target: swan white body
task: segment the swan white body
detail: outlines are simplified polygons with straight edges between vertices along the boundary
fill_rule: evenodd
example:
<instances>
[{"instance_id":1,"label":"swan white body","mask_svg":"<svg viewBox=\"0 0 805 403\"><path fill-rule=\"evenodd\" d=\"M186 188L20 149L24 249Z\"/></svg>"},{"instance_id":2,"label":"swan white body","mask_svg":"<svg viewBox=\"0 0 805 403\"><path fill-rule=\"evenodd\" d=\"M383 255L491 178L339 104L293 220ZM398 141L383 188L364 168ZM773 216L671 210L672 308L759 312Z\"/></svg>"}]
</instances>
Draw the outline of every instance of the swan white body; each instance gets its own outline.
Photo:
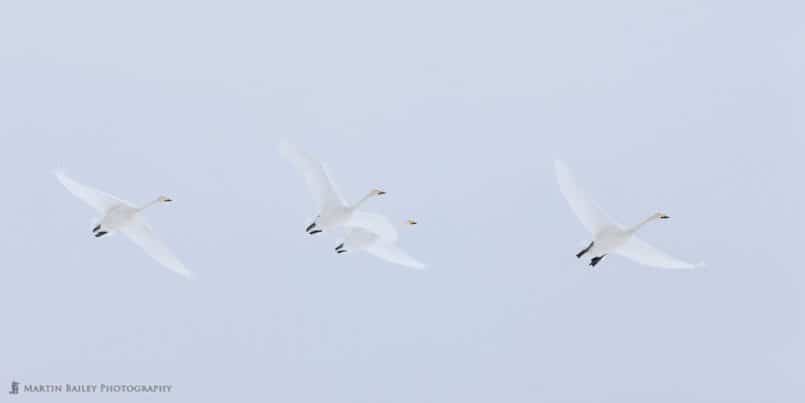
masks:
<instances>
[{"instance_id":1,"label":"swan white body","mask_svg":"<svg viewBox=\"0 0 805 403\"><path fill-rule=\"evenodd\" d=\"M193 275L165 245L154 236L152 228L142 219L141 212L147 208L157 204L172 201L168 198L163 196L142 207L138 207L129 202L88 186L81 184L70 178L60 171L56 171L55 174L59 181L74 195L92 207L97 212L103 216L93 231L97 238L111 233L120 232L126 235L130 240L144 249L146 253L170 270L191 279Z\"/></svg>"},{"instance_id":2,"label":"swan white body","mask_svg":"<svg viewBox=\"0 0 805 403\"><path fill-rule=\"evenodd\" d=\"M347 230L343 243L336 247L336 252L340 254L349 251L357 250L366 252L372 255L389 262L415 269L425 269L425 265L412 257L399 247L397 246L398 234L394 226L390 223L386 217L369 213L363 213L374 215L373 223L382 223L382 226L373 226L369 228L354 227ZM415 224L412 220L408 222L412 225Z\"/></svg>"},{"instance_id":3,"label":"swan white body","mask_svg":"<svg viewBox=\"0 0 805 403\"><path fill-rule=\"evenodd\" d=\"M593 240L589 247L579 253L577 257L588 255L593 256L591 263L592 267L608 254L614 253L628 258L644 265L661 268L676 269L691 269L704 265L690 263L674 258L641 240L634 235L641 227L656 220L669 218L666 214L658 213L653 215L634 227L624 227L614 221L599 207L594 203L578 185L566 165L560 160L555 160L555 167L560 190L568 202L571 208L586 229L592 233Z\"/></svg>"},{"instance_id":4,"label":"swan white body","mask_svg":"<svg viewBox=\"0 0 805 403\"><path fill-rule=\"evenodd\" d=\"M385 192L375 189L370 192L355 204L349 205L343 199L321 163L298 149L283 139L280 144L280 154L302 172L308 188L317 204L319 214L312 224L307 228L307 232L311 234L332 230L341 226L352 227L360 227L366 225L375 225L382 228L383 224L375 221L376 215L363 215L357 210L371 198L385 194Z\"/></svg>"}]
</instances>

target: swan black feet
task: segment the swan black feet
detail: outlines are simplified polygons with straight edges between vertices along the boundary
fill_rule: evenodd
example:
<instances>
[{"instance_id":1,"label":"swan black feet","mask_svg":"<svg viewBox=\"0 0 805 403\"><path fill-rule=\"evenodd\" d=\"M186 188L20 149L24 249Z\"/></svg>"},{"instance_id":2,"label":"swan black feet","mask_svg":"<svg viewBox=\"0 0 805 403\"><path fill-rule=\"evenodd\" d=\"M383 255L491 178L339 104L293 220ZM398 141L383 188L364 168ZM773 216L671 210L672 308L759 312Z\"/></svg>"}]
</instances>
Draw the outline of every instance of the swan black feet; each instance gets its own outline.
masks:
<instances>
[{"instance_id":1,"label":"swan black feet","mask_svg":"<svg viewBox=\"0 0 805 403\"><path fill-rule=\"evenodd\" d=\"M340 254L348 252L346 251L348 250L344 249L344 243L342 243L335 248L336 253Z\"/></svg>"},{"instance_id":2,"label":"swan black feet","mask_svg":"<svg viewBox=\"0 0 805 403\"><path fill-rule=\"evenodd\" d=\"M602 255L604 256L595 257L591 259L590 265L591 267L595 267L606 255Z\"/></svg>"},{"instance_id":3,"label":"swan black feet","mask_svg":"<svg viewBox=\"0 0 805 403\"><path fill-rule=\"evenodd\" d=\"M577 258L581 258L584 254L588 253L592 248L594 244L594 242L591 242L589 246L581 251L577 254L576 255Z\"/></svg>"},{"instance_id":4,"label":"swan black feet","mask_svg":"<svg viewBox=\"0 0 805 403\"><path fill-rule=\"evenodd\" d=\"M306 232L310 235L314 235L323 232L322 230L316 229L317 223L315 222L311 224L306 228Z\"/></svg>"},{"instance_id":5,"label":"swan black feet","mask_svg":"<svg viewBox=\"0 0 805 403\"><path fill-rule=\"evenodd\" d=\"M322 230L314 230L317 226L317 222L320 218L320 215L317 215L317 216L313 223L306 227L306 232L311 235L314 235L323 232Z\"/></svg>"},{"instance_id":6,"label":"swan black feet","mask_svg":"<svg viewBox=\"0 0 805 403\"><path fill-rule=\"evenodd\" d=\"M99 238L107 234L109 233L106 231L102 231L101 229L101 225L99 224L93 229L93 233L96 238Z\"/></svg>"}]
</instances>

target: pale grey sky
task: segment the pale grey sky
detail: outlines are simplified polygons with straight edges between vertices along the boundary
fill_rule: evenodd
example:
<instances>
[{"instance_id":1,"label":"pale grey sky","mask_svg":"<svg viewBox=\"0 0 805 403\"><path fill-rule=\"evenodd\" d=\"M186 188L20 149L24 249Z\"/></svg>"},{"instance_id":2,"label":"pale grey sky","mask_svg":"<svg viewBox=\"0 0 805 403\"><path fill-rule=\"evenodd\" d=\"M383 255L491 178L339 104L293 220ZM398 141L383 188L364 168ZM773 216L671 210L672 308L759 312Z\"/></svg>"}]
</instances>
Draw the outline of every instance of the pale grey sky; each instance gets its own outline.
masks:
<instances>
[{"instance_id":1,"label":"pale grey sky","mask_svg":"<svg viewBox=\"0 0 805 403\"><path fill-rule=\"evenodd\" d=\"M389 402L799 402L805 399L805 275L801 263L803 190L805 29L799 2L671 1L472 2L462 1L309 1L298 2L102 1L25 1L0 4L0 177L7 188L3 201L0 383L171 383L176 391L150 401ZM284 136L327 163L346 198L353 201L375 186L389 193L366 208L399 219L416 218L421 225L403 234L401 245L431 267L425 272L410 271L362 254L335 255L336 237L308 237L303 230L315 210L298 173L277 154L277 143ZM617 220L631 224L660 209L674 218L644 229L642 238L678 257L708 263L706 270L684 272L649 269L613 255L591 271L573 256L589 239L559 193L552 169L553 156L563 156L587 191ZM48 172L60 166L78 180L140 204L164 193L176 200L147 214L157 232L200 278L192 283L162 268L122 237L96 240L90 234L92 211L68 193ZM25 401L144 401L141 395L28 395Z\"/></svg>"}]
</instances>

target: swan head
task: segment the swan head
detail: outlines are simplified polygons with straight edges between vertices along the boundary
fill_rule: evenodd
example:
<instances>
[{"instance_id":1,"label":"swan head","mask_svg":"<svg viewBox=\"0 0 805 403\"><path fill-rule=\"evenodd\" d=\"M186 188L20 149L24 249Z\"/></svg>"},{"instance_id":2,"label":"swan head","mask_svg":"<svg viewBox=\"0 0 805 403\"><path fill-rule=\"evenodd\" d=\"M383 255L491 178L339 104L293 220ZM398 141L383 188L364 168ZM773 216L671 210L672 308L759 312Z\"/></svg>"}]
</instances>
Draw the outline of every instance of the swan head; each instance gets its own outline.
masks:
<instances>
[{"instance_id":1,"label":"swan head","mask_svg":"<svg viewBox=\"0 0 805 403\"><path fill-rule=\"evenodd\" d=\"M382 190L378 189L373 189L372 191L372 195L375 196L381 196L386 194L386 192Z\"/></svg>"},{"instance_id":2,"label":"swan head","mask_svg":"<svg viewBox=\"0 0 805 403\"><path fill-rule=\"evenodd\" d=\"M407 224L413 226L418 224L417 221L413 220L414 219L410 219L406 221Z\"/></svg>"},{"instance_id":3,"label":"swan head","mask_svg":"<svg viewBox=\"0 0 805 403\"><path fill-rule=\"evenodd\" d=\"M670 216L664 213L660 213L662 212L654 214L656 215L654 216L659 219L670 219Z\"/></svg>"},{"instance_id":4,"label":"swan head","mask_svg":"<svg viewBox=\"0 0 805 403\"><path fill-rule=\"evenodd\" d=\"M172 199L166 196L160 196L158 199L159 202L164 203L168 203L173 201Z\"/></svg>"}]
</instances>

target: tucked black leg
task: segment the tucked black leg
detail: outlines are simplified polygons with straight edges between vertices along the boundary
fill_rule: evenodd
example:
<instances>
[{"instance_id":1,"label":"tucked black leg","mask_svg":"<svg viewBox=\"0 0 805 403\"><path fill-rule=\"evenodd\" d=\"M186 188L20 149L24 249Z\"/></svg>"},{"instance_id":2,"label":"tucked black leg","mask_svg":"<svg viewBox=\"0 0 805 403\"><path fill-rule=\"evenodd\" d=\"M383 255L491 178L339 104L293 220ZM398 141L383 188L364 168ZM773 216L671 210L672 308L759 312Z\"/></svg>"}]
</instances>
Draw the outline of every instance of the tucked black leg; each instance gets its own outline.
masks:
<instances>
[{"instance_id":1,"label":"tucked black leg","mask_svg":"<svg viewBox=\"0 0 805 403\"><path fill-rule=\"evenodd\" d=\"M594 267L595 266L607 255L602 255L604 256L600 256L592 258L591 261L590 266Z\"/></svg>"},{"instance_id":2,"label":"tucked black leg","mask_svg":"<svg viewBox=\"0 0 805 403\"><path fill-rule=\"evenodd\" d=\"M316 225L315 221L314 223L310 224L306 229L306 232L310 232Z\"/></svg>"},{"instance_id":3,"label":"tucked black leg","mask_svg":"<svg viewBox=\"0 0 805 403\"><path fill-rule=\"evenodd\" d=\"M344 243L342 243L336 247L335 250L338 251L340 249L344 248Z\"/></svg>"},{"instance_id":4,"label":"tucked black leg","mask_svg":"<svg viewBox=\"0 0 805 403\"><path fill-rule=\"evenodd\" d=\"M311 235L313 235L323 232L322 230L315 230L308 233Z\"/></svg>"},{"instance_id":5,"label":"tucked black leg","mask_svg":"<svg viewBox=\"0 0 805 403\"><path fill-rule=\"evenodd\" d=\"M338 255L339 254L345 253L348 251L344 249L339 249L341 250L337 250Z\"/></svg>"},{"instance_id":6,"label":"tucked black leg","mask_svg":"<svg viewBox=\"0 0 805 403\"><path fill-rule=\"evenodd\" d=\"M95 235L96 238L99 238L109 233L105 231L99 231L101 232L97 232Z\"/></svg>"},{"instance_id":7,"label":"tucked black leg","mask_svg":"<svg viewBox=\"0 0 805 403\"><path fill-rule=\"evenodd\" d=\"M101 227L101 225L97 225L92 231L94 233L99 231Z\"/></svg>"},{"instance_id":8,"label":"tucked black leg","mask_svg":"<svg viewBox=\"0 0 805 403\"><path fill-rule=\"evenodd\" d=\"M585 254L591 250L594 244L594 242L591 242L588 247L579 252L576 256L578 257L576 258L580 258Z\"/></svg>"}]
</instances>

